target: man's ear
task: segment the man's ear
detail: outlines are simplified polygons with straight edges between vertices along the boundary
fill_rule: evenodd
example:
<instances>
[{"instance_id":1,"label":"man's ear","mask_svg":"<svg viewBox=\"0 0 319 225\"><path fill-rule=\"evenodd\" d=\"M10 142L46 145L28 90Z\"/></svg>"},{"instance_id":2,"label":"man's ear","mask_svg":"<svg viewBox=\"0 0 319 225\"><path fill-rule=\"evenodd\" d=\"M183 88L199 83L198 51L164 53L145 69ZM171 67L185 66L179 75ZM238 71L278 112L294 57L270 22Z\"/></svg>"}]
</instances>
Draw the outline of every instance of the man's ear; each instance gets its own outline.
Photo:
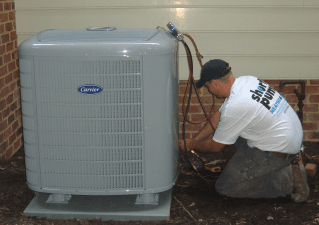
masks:
<instances>
[{"instance_id":1,"label":"man's ear","mask_svg":"<svg viewBox=\"0 0 319 225\"><path fill-rule=\"evenodd\" d=\"M213 80L211 81L212 83L214 88L217 88L219 83L219 81L217 80Z\"/></svg>"}]
</instances>

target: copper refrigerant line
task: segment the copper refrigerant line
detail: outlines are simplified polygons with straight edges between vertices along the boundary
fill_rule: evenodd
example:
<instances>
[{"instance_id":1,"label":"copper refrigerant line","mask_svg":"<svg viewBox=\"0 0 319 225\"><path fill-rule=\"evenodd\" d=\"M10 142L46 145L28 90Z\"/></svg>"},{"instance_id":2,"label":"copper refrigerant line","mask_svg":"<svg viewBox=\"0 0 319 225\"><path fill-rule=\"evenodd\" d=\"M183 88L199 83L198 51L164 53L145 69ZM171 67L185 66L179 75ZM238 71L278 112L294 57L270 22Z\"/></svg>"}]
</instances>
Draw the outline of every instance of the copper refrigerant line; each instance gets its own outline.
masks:
<instances>
[{"instance_id":1,"label":"copper refrigerant line","mask_svg":"<svg viewBox=\"0 0 319 225\"><path fill-rule=\"evenodd\" d=\"M184 36L188 37L192 43L195 49L197 58L199 62L201 69L203 65L201 59L203 58L199 51L195 42L193 38L189 34L185 33L179 33L178 31L172 23L168 23L167 26L171 31L170 33L174 35L177 39L183 43L186 52L189 69L189 75L187 84L183 100L182 110L184 118L183 127L183 137L185 149L185 154L188 162L192 165L193 169L197 172L199 176L205 180L210 181L214 181L217 179L209 180L204 177L199 173L205 169L213 173L217 172L221 172L221 168L219 166L215 167L211 167L210 163L204 163L203 159L199 156L192 150L191 153L192 156L200 160L202 164L202 166L195 165L189 160L188 153L186 146L185 128L186 122L193 124L199 124L208 121L214 132L215 128L209 118L213 111L215 103L215 97L216 96L212 95L213 99L213 104L208 115L200 98L198 90L195 85L195 82L193 74L193 64L192 55L190 50L187 44L184 40ZM205 116L205 119L201 121L192 121L187 118L188 113L191 100L192 88L194 88L197 98ZM224 157L226 162L227 162L226 152L223 150ZM186 106L187 93L188 95L188 102ZM156 27L158 28L165 29L161 27ZM217 176L213 176L216 178Z\"/></svg>"}]
</instances>

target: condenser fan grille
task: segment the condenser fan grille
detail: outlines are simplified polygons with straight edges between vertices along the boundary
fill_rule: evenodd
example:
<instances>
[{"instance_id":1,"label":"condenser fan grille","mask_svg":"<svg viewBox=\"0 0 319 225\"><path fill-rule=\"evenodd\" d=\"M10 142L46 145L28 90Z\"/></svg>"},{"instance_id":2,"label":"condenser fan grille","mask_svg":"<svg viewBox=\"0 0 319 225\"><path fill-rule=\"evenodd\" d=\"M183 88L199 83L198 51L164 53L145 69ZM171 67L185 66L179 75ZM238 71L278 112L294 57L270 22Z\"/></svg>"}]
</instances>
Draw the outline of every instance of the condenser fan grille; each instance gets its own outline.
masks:
<instances>
[{"instance_id":1,"label":"condenser fan grille","mask_svg":"<svg viewBox=\"0 0 319 225\"><path fill-rule=\"evenodd\" d=\"M141 64L139 58L131 60L108 60L88 61L69 59L71 60L48 60L44 57L36 62L36 76L37 108L39 127L39 145L41 160L41 181L44 188L91 190L133 189L138 190L144 187L143 175L144 171L143 158L143 122L142 107L143 109ZM82 94L77 89L80 85L97 85L104 90L100 93L92 95Z\"/></svg>"}]
</instances>

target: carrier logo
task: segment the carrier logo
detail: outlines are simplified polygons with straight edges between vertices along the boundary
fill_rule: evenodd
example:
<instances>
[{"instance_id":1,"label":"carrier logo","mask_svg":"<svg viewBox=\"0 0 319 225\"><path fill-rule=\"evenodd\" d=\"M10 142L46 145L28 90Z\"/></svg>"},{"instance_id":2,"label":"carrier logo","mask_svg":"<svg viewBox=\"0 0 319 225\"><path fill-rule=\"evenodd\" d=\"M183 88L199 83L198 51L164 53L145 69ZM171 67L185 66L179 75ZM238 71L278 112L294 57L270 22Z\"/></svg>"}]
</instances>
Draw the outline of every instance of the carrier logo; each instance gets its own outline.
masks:
<instances>
[{"instance_id":1,"label":"carrier logo","mask_svg":"<svg viewBox=\"0 0 319 225\"><path fill-rule=\"evenodd\" d=\"M82 85L77 88L78 92L82 93L80 94L84 94L91 95L98 94L103 91L103 88L97 85L91 84L84 84L86 85Z\"/></svg>"}]
</instances>

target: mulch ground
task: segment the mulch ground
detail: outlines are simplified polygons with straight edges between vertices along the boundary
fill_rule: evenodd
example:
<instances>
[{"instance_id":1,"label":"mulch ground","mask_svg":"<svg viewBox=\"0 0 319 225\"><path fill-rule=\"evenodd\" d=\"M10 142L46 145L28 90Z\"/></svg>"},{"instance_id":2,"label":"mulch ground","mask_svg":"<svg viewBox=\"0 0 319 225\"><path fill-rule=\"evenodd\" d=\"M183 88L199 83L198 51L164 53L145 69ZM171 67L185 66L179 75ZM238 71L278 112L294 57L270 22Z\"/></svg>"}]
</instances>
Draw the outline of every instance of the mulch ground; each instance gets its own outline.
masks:
<instances>
[{"instance_id":1,"label":"mulch ground","mask_svg":"<svg viewBox=\"0 0 319 225\"><path fill-rule=\"evenodd\" d=\"M214 182L209 182L202 179L194 173L181 166L180 174L176 184L173 189L173 196L171 206L171 216L169 221L135 221L125 222L103 221L95 219L89 220L64 220L40 219L24 216L23 212L36 193L28 189L26 185L24 158L24 153L22 149L14 155L10 161L4 162L0 162L0 224L39 224L43 225L50 224L111 224L143 224L147 225L158 224L225 224L229 225L250 224L283 224L302 225L319 224L319 172L313 177L308 176L308 181L310 188L310 195L307 201L303 203L295 203L289 198L263 199L241 199L224 197L216 193L214 186ZM313 163L319 165L319 153L319 143L313 142L305 143L304 163ZM230 152L234 149L230 148L225 150Z\"/></svg>"}]
</instances>

